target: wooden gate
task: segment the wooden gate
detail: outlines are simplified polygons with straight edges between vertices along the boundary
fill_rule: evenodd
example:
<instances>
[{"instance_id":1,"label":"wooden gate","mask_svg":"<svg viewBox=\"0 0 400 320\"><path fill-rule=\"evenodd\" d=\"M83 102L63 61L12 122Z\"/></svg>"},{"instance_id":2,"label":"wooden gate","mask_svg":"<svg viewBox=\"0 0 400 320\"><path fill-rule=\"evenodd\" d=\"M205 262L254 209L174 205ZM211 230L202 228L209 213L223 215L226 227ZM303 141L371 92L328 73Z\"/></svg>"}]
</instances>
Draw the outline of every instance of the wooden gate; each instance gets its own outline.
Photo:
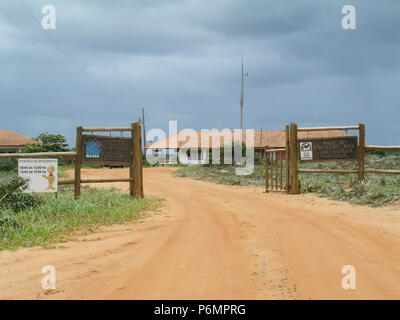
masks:
<instances>
[{"instance_id":1,"label":"wooden gate","mask_svg":"<svg viewBox=\"0 0 400 320\"><path fill-rule=\"evenodd\" d=\"M292 194L300 194L300 183L299 174L316 174L320 173L337 174L351 174L358 175L358 180L363 181L366 174L381 174L400 175L400 170L388 170L365 168L365 156L366 150L371 150L396 151L400 150L400 146L380 146L370 145L365 143L365 125L360 123L356 126L314 127L310 128L298 128L297 124L291 122L290 127L287 124L285 132L286 136L286 148L265 148L265 182L266 192L273 191L285 191ZM345 161L354 161L358 164L358 168L350 170L346 169L311 169L299 168L299 163L321 162L322 161L328 161L332 162ZM306 137L298 138L298 132L324 132L333 130L347 131L346 135L325 137ZM348 136L347 132L351 130L358 131L358 136Z\"/></svg>"},{"instance_id":2,"label":"wooden gate","mask_svg":"<svg viewBox=\"0 0 400 320\"><path fill-rule=\"evenodd\" d=\"M289 126L286 126L285 130L286 138L286 148L265 148L265 182L266 192L273 191L283 191L289 193L290 189L290 175L289 154L290 156L289 147Z\"/></svg>"}]
</instances>

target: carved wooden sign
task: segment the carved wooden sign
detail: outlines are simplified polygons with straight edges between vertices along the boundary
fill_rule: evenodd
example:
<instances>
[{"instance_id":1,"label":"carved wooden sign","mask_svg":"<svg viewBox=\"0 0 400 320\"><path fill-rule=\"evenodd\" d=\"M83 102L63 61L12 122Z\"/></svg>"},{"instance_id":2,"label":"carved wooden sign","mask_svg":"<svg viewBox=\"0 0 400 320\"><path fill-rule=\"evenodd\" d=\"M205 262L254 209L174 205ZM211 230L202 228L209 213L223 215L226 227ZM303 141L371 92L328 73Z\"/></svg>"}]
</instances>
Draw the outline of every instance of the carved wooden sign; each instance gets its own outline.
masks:
<instances>
[{"instance_id":1,"label":"carved wooden sign","mask_svg":"<svg viewBox=\"0 0 400 320\"><path fill-rule=\"evenodd\" d=\"M94 164L116 166L130 166L130 161L132 139L127 137L118 137L94 135L82 135L82 162L89 164Z\"/></svg>"},{"instance_id":2,"label":"carved wooden sign","mask_svg":"<svg viewBox=\"0 0 400 320\"><path fill-rule=\"evenodd\" d=\"M322 161L335 161L344 160L353 161L358 159L358 137L354 136L345 136L347 137L329 138L319 138L299 139L298 143L299 161L303 163Z\"/></svg>"}]
</instances>

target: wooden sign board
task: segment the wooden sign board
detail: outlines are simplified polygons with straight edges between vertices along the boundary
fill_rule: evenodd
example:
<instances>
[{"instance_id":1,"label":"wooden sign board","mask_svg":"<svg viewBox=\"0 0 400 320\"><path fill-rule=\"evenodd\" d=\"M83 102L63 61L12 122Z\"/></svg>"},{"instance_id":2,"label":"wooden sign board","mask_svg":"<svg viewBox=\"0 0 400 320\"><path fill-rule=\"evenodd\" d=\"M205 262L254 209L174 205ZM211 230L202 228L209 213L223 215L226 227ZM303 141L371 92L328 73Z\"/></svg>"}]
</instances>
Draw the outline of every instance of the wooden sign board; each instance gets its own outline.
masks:
<instances>
[{"instance_id":1,"label":"wooden sign board","mask_svg":"<svg viewBox=\"0 0 400 320\"><path fill-rule=\"evenodd\" d=\"M115 166L130 166L130 161L132 146L132 138L128 137L118 137L94 135L82 135L82 163Z\"/></svg>"},{"instance_id":2,"label":"wooden sign board","mask_svg":"<svg viewBox=\"0 0 400 320\"><path fill-rule=\"evenodd\" d=\"M353 161L358 159L358 136L345 136L347 137L329 138L320 138L298 139L299 162L303 163L325 161L335 161L344 160Z\"/></svg>"}]
</instances>

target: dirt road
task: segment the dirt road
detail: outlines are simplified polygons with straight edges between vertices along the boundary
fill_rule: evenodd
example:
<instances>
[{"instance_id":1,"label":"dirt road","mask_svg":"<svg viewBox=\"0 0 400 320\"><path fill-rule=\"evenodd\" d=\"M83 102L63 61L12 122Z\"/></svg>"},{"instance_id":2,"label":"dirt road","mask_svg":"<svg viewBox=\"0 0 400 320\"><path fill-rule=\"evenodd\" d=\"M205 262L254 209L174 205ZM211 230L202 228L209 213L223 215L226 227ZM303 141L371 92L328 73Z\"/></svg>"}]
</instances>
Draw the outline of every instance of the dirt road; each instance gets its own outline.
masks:
<instances>
[{"instance_id":1,"label":"dirt road","mask_svg":"<svg viewBox=\"0 0 400 320\"><path fill-rule=\"evenodd\" d=\"M106 227L99 232L62 245L56 249L31 248L10 252L0 252L0 298L63 299L237 299L336 299L341 298L400 299L400 208L375 209L336 202L307 195L265 194L261 187L247 187L227 186L171 176L174 169L154 168L144 170L144 187L146 197L165 198L163 210L135 223ZM44 265L55 265L57 274L57 290L47 294L41 287L41 270ZM344 265L353 265L356 271L356 290L343 290L341 283L344 276L341 272ZM94 177L127 176L125 169L85 169L82 174ZM122 189L127 189L127 184L114 184Z\"/></svg>"}]
</instances>

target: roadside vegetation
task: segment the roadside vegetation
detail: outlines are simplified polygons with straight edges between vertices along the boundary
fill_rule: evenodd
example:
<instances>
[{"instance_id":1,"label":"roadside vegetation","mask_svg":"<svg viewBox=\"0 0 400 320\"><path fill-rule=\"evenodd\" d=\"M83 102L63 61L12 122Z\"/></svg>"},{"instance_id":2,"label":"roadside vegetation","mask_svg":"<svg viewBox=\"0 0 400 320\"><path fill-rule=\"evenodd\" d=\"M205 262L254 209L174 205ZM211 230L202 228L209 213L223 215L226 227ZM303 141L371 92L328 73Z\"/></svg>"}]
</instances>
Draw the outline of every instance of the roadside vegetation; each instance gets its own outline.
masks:
<instances>
[{"instance_id":1,"label":"roadside vegetation","mask_svg":"<svg viewBox=\"0 0 400 320\"><path fill-rule=\"evenodd\" d=\"M53 247L58 243L62 243L74 239L80 235L95 232L101 226L115 224L121 224L125 222L137 220L148 212L157 210L161 204L161 200L148 198L144 199L134 199L127 194L114 189L98 189L83 187L80 199L74 200L73 186L60 186L56 197L54 193L49 194L35 194L22 192L26 187L26 181L17 176L16 165L0 172L0 250L15 250L20 247L30 247L34 246ZM71 169L73 166L59 166L59 177L63 176L66 170Z\"/></svg>"},{"instance_id":2,"label":"roadside vegetation","mask_svg":"<svg viewBox=\"0 0 400 320\"><path fill-rule=\"evenodd\" d=\"M0 207L0 250L9 249L14 250L20 247L28 247L35 246L52 247L56 244L74 239L79 235L95 231L101 226L137 220L147 212L156 210L160 205L160 200L148 198L144 199L134 199L129 196L114 189L103 189L83 188L80 200L74 200L73 188L69 187L61 187L56 199L54 194L43 194L37 195L20 193L21 184L17 190L15 182L12 186L11 200L17 195L17 201L7 206L8 201ZM3 183L2 185L0 193L3 193Z\"/></svg>"},{"instance_id":3,"label":"roadside vegetation","mask_svg":"<svg viewBox=\"0 0 400 320\"><path fill-rule=\"evenodd\" d=\"M26 181L18 176L14 170L0 172L0 251L6 249L15 250L19 247L29 247L33 246L54 247L57 243L64 242L74 239L79 235L96 231L100 226L123 223L136 220L148 212L157 210L161 204L161 200L148 198L144 199L134 199L127 194L114 189L98 189L83 187L80 199L74 200L73 186L60 186L56 197L54 193L48 194L42 194L22 193L26 186ZM65 172L64 167L59 167L61 175Z\"/></svg>"},{"instance_id":4,"label":"roadside vegetation","mask_svg":"<svg viewBox=\"0 0 400 320\"><path fill-rule=\"evenodd\" d=\"M23 192L27 186L27 182L18 176L17 171L18 163L17 159L0 159L0 250L15 250L20 247L30 247L34 246L53 247L58 243L62 243L76 238L80 235L96 231L101 226L137 220L147 212L157 210L161 204L161 200L155 199L134 199L128 195L115 189L98 189L83 187L80 199L74 200L73 186L60 186L57 195L48 193L36 194ZM42 152L57 152L70 150L63 135L43 133L36 138L41 143L26 145L21 152L29 153ZM73 169L73 164L71 160L59 159L58 178L64 177L66 170ZM87 166L93 168L99 166Z\"/></svg>"},{"instance_id":5,"label":"roadside vegetation","mask_svg":"<svg viewBox=\"0 0 400 320\"><path fill-rule=\"evenodd\" d=\"M332 174L300 174L299 176L302 193L314 192L322 196L337 200L376 207L391 204L400 200L400 176L396 175L386 175L366 174L364 183L358 183L356 175ZM247 185L265 186L265 164L264 159L256 159L256 162L253 174L246 176L237 176L235 173L235 166L231 165L203 165L183 166L176 173L177 176L186 177L223 184L236 185ZM366 155L366 168L385 169L400 170L400 154L388 153L376 153ZM356 164L351 162L319 162L321 163L300 164L299 168L310 169L357 169ZM286 173L284 169L283 174L283 180L284 182ZM285 170L285 161L283 161L283 166Z\"/></svg>"}]
</instances>

